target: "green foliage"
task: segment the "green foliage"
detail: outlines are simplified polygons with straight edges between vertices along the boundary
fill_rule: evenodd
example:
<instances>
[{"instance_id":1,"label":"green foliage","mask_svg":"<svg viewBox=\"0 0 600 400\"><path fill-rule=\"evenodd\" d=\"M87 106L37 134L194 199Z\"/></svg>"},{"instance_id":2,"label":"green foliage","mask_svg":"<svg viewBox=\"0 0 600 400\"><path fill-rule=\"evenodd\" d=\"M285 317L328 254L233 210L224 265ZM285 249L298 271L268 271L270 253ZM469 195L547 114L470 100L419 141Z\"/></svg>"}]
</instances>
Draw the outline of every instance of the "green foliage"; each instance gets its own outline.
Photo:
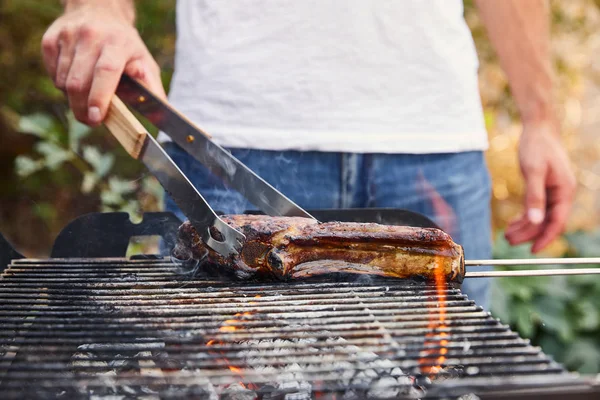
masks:
<instances>
[{"instance_id":1,"label":"green foliage","mask_svg":"<svg viewBox=\"0 0 600 400\"><path fill-rule=\"evenodd\" d=\"M99 197L102 211L125 211L135 216L140 213L140 205L137 199L138 193L157 185L157 182L150 178L135 181L124 179L118 176L119 171L114 171L116 156L110 152L103 152L99 146L81 142L90 134L91 130L75 120L71 112L65 118L68 126L63 126L59 121L46 114L38 113L29 116L25 116L20 119L19 127L26 133L36 136L38 140L31 155L20 155L15 160L15 170L20 177L25 178L45 170L52 172L61 169L70 169L79 174L81 192L88 195L94 194ZM36 215L44 219L56 218L56 213L51 204L46 202L35 210ZM151 193L159 198L161 191L154 189ZM78 178L74 176L69 180L76 182Z\"/></svg>"},{"instance_id":2,"label":"green foliage","mask_svg":"<svg viewBox=\"0 0 600 400\"><path fill-rule=\"evenodd\" d=\"M581 276L533 277L513 277L494 280L492 313L504 322L508 323L522 335L531 339L534 344L540 346L558 361L564 363L569 369L585 373L600 373L600 279ZM597 256L600 245L600 231L593 233L577 232L565 236L569 244L569 249L563 256L586 257ZM502 235L497 235L494 258L530 258L529 246L511 247L504 239ZM523 266L512 269L528 269L532 267ZM511 268L498 267L499 271ZM545 268L559 268L559 266L549 266Z\"/></svg>"},{"instance_id":3,"label":"green foliage","mask_svg":"<svg viewBox=\"0 0 600 400\"><path fill-rule=\"evenodd\" d=\"M104 129L90 129L74 120L65 95L55 88L43 65L40 46L43 33L63 11L59 1L28 0L2 0L0 4L0 101L0 210L0 230L28 256L42 256L48 254L54 237L71 220L82 214L102 210L153 211L161 207L162 189L153 178L148 178L142 165L129 157ZM175 2L171 0L148 0L138 4L137 26L143 39L161 67L164 84L168 88L173 68L173 57L175 41ZM132 186L121 182L136 182ZM16 211L2 214L2 210Z\"/></svg>"}]
</instances>

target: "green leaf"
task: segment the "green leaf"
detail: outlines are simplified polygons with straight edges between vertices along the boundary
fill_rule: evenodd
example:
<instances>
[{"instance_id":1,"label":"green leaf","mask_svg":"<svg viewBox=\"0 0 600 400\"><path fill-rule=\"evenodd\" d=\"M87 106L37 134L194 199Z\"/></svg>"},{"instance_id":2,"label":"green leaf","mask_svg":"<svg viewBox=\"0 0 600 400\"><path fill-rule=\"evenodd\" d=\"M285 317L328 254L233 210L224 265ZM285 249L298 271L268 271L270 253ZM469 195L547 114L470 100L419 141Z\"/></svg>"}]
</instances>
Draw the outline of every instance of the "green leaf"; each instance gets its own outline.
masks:
<instances>
[{"instance_id":1,"label":"green leaf","mask_svg":"<svg viewBox=\"0 0 600 400\"><path fill-rule=\"evenodd\" d=\"M109 180L109 190L120 195L130 194L135 191L137 187L135 182L127 181L117 177L111 177Z\"/></svg>"},{"instance_id":2,"label":"green leaf","mask_svg":"<svg viewBox=\"0 0 600 400\"><path fill-rule=\"evenodd\" d=\"M19 126L19 132L31 134L37 136L41 138L48 138L51 136L50 134L53 128L54 122L53 118L49 115L41 113L34 114L28 115L20 117Z\"/></svg>"},{"instance_id":3,"label":"green leaf","mask_svg":"<svg viewBox=\"0 0 600 400\"><path fill-rule=\"evenodd\" d=\"M492 300L491 310L495 317L499 318L501 321L508 322L512 321L510 307L511 301L510 297L506 292L499 282L501 280L493 280L492 283L492 294L491 294L493 301Z\"/></svg>"},{"instance_id":4,"label":"green leaf","mask_svg":"<svg viewBox=\"0 0 600 400\"><path fill-rule=\"evenodd\" d=\"M109 153L105 154L101 154L99 150L95 147L91 146L85 146L83 149L83 157L92 167L97 175L101 178L105 176L109 172L112 167L114 163L114 155Z\"/></svg>"},{"instance_id":5,"label":"green leaf","mask_svg":"<svg viewBox=\"0 0 600 400\"><path fill-rule=\"evenodd\" d=\"M580 231L564 235L566 239L576 256L583 257L593 257L600 256L600 231L593 232L587 232Z\"/></svg>"},{"instance_id":6,"label":"green leaf","mask_svg":"<svg viewBox=\"0 0 600 400\"><path fill-rule=\"evenodd\" d=\"M67 116L69 127L68 136L69 134L69 147L72 151L77 152L79 148L80 141L90 133L91 129L87 126L83 124L76 120L73 113L69 112Z\"/></svg>"},{"instance_id":7,"label":"green leaf","mask_svg":"<svg viewBox=\"0 0 600 400\"><path fill-rule=\"evenodd\" d=\"M578 298L579 295L575 287L571 285L567 276L557 276L551 278L547 286L548 290L544 292L544 295L551 296L555 298L559 298L565 301L570 301ZM551 266L547 269L553 269ZM558 265L556 268L560 268Z\"/></svg>"},{"instance_id":8,"label":"green leaf","mask_svg":"<svg viewBox=\"0 0 600 400\"><path fill-rule=\"evenodd\" d=\"M535 330L535 326L530 308L527 304L517 303L514 308L516 320L515 319L516 326L519 332L526 337L529 338L533 337Z\"/></svg>"},{"instance_id":9,"label":"green leaf","mask_svg":"<svg viewBox=\"0 0 600 400\"><path fill-rule=\"evenodd\" d=\"M130 215L130 219L135 223L136 222L141 222L142 218L142 212L139 207L139 204L135 201L132 200L121 206L119 211L126 212Z\"/></svg>"},{"instance_id":10,"label":"green leaf","mask_svg":"<svg viewBox=\"0 0 600 400\"><path fill-rule=\"evenodd\" d=\"M556 336L548 334L543 334L540 338L538 343L545 353L552 355L555 360L559 360L563 358L563 354L564 352L565 346L564 342L560 341Z\"/></svg>"},{"instance_id":11,"label":"green leaf","mask_svg":"<svg viewBox=\"0 0 600 400\"><path fill-rule=\"evenodd\" d=\"M15 169L18 176L22 177L26 177L42 169L43 167L43 162L41 161L34 160L27 156L17 156L15 160Z\"/></svg>"},{"instance_id":12,"label":"green leaf","mask_svg":"<svg viewBox=\"0 0 600 400\"><path fill-rule=\"evenodd\" d=\"M589 301L585 300L580 300L582 301L574 305L578 311L579 317L576 321L577 327L584 331L593 331L597 330L600 326L600 320L599 311L596 306Z\"/></svg>"},{"instance_id":13,"label":"green leaf","mask_svg":"<svg viewBox=\"0 0 600 400\"><path fill-rule=\"evenodd\" d=\"M571 369L576 369L582 373L593 374L600 372L600 349L596 341L589 339L580 339L573 343L567 351L565 351L565 356L564 361Z\"/></svg>"},{"instance_id":14,"label":"green leaf","mask_svg":"<svg viewBox=\"0 0 600 400\"><path fill-rule=\"evenodd\" d=\"M591 280L589 276L587 275L573 275L567 277L568 284L572 287L580 287L580 288L584 287L593 286L594 284L594 280Z\"/></svg>"},{"instance_id":15,"label":"green leaf","mask_svg":"<svg viewBox=\"0 0 600 400\"><path fill-rule=\"evenodd\" d=\"M533 287L526 280L515 278L505 279L500 283L505 291L507 295L515 298L515 299L527 302L533 298L534 294Z\"/></svg>"},{"instance_id":16,"label":"green leaf","mask_svg":"<svg viewBox=\"0 0 600 400\"><path fill-rule=\"evenodd\" d=\"M48 97L54 101L61 101L64 97L64 93L55 87L54 83L49 77L45 76L41 76L34 81L35 89L43 95Z\"/></svg>"},{"instance_id":17,"label":"green leaf","mask_svg":"<svg viewBox=\"0 0 600 400\"><path fill-rule=\"evenodd\" d=\"M84 194L88 194L92 192L95 188L96 186L99 181L99 177L94 172L90 172L88 171L84 173L83 181L82 182L81 189Z\"/></svg>"},{"instance_id":18,"label":"green leaf","mask_svg":"<svg viewBox=\"0 0 600 400\"><path fill-rule=\"evenodd\" d=\"M44 141L36 144L35 148L40 154L44 155L44 163L46 167L53 171L57 169L65 162L73 158L73 153L70 151L62 148L58 145L52 142L48 141Z\"/></svg>"},{"instance_id":19,"label":"green leaf","mask_svg":"<svg viewBox=\"0 0 600 400\"><path fill-rule=\"evenodd\" d=\"M46 202L40 202L42 203L37 203L33 206L33 210L34 214L46 221L50 221L56 219L57 215L57 211L55 207L51 204Z\"/></svg>"},{"instance_id":20,"label":"green leaf","mask_svg":"<svg viewBox=\"0 0 600 400\"><path fill-rule=\"evenodd\" d=\"M535 299L531 306L534 316L533 318L541 324L544 330L556 333L562 341L566 342L571 341L574 335L573 328L567 317L566 304L563 300L552 296L544 296Z\"/></svg>"},{"instance_id":21,"label":"green leaf","mask_svg":"<svg viewBox=\"0 0 600 400\"><path fill-rule=\"evenodd\" d=\"M503 232L499 232L496 236L494 245L493 250L493 258L500 259L520 259L535 258L535 255L531 251L531 244L525 244L517 246L511 246L505 238Z\"/></svg>"},{"instance_id":22,"label":"green leaf","mask_svg":"<svg viewBox=\"0 0 600 400\"><path fill-rule=\"evenodd\" d=\"M156 198L158 202L162 202L163 197L165 192L163 187L160 184L157 179L152 176L149 176L142 180L142 190L146 193Z\"/></svg>"},{"instance_id":23,"label":"green leaf","mask_svg":"<svg viewBox=\"0 0 600 400\"><path fill-rule=\"evenodd\" d=\"M110 191L111 190L103 190L100 195L102 204L106 206L117 206L121 205L124 201L123 197L118 193Z\"/></svg>"}]
</instances>

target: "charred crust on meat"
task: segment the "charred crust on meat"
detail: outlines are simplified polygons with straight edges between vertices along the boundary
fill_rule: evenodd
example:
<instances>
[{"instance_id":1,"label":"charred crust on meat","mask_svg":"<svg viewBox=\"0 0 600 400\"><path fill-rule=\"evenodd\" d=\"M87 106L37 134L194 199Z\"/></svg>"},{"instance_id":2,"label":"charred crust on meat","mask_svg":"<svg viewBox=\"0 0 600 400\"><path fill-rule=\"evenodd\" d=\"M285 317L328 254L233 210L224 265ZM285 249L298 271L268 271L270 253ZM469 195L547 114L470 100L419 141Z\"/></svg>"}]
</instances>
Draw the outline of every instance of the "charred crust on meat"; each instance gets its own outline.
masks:
<instances>
[{"instance_id":1,"label":"charred crust on meat","mask_svg":"<svg viewBox=\"0 0 600 400\"><path fill-rule=\"evenodd\" d=\"M285 274L284 264L282 259L277 252L277 251L278 250L274 249L269 252L267 256L268 262L269 267L274 271L278 272L278 275L282 276L286 275Z\"/></svg>"},{"instance_id":2,"label":"charred crust on meat","mask_svg":"<svg viewBox=\"0 0 600 400\"><path fill-rule=\"evenodd\" d=\"M448 282L462 282L464 275L464 256L462 247L453 242L449 235L439 229L381 225L372 223L349 223L337 222L319 223L312 219L297 217L273 217L258 215L227 215L220 217L224 222L244 233L246 238L239 254L225 258L207 247L190 223L186 222L179 229L177 248L179 254L188 256L190 251L194 258L204 257L208 250L208 261L230 270L241 279L298 279L321 274L328 274L340 272L354 274L373 274L387 277L410 278L421 276L433 281L435 269L440 269Z\"/></svg>"},{"instance_id":3,"label":"charred crust on meat","mask_svg":"<svg viewBox=\"0 0 600 400\"><path fill-rule=\"evenodd\" d=\"M210 236L215 240L221 242L223 242L225 239L221 232L214 226L211 226L209 229Z\"/></svg>"}]
</instances>

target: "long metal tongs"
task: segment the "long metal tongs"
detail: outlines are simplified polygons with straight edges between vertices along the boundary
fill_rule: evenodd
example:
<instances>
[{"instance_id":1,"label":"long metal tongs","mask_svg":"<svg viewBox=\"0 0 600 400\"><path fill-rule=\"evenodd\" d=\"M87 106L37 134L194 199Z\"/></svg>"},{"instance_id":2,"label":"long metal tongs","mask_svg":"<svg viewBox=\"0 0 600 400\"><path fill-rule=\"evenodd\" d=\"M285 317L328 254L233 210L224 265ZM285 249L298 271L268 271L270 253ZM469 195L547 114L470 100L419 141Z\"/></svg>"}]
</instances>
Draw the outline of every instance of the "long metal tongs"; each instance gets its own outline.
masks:
<instances>
[{"instance_id":1,"label":"long metal tongs","mask_svg":"<svg viewBox=\"0 0 600 400\"><path fill-rule=\"evenodd\" d=\"M310 218L314 217L272 186L237 159L228 151L213 141L210 135L196 126L184 116L141 84L125 74L122 77L116 93L126 104L146 118L155 126L170 136L173 141L231 187L237 191L264 213L273 216L293 216Z\"/></svg>"},{"instance_id":2,"label":"long metal tongs","mask_svg":"<svg viewBox=\"0 0 600 400\"><path fill-rule=\"evenodd\" d=\"M147 131L116 95L111 102L107 116L104 123L128 153L135 159L142 161L150 171L158 180L196 229L198 233L207 245L225 257L236 254L241 250L241 246L245 236L221 220L198 191L157 142ZM220 233L215 235L215 230Z\"/></svg>"},{"instance_id":3,"label":"long metal tongs","mask_svg":"<svg viewBox=\"0 0 600 400\"><path fill-rule=\"evenodd\" d=\"M274 216L298 216L313 218L312 216L257 175L218 144L214 143L209 135L195 126L186 118L139 83L127 75L123 75L117 90L117 94L113 97L105 123L107 127L131 156L143 162L172 198L208 246L225 257L237 254L240 250L245 237L242 233L223 222L185 175L131 112L125 104L136 110L158 128L167 133L173 140L231 187L235 189L266 214Z\"/></svg>"}]
</instances>

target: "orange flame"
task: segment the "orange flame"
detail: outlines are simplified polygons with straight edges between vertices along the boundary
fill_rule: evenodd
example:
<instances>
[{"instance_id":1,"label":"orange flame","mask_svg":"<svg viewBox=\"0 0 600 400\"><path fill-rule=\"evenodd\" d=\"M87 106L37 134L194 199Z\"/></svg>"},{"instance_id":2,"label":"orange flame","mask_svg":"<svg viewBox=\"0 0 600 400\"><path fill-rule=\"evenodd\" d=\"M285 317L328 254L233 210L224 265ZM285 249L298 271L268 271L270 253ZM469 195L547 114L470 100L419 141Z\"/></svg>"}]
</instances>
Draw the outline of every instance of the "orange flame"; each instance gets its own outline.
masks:
<instances>
[{"instance_id":1,"label":"orange flame","mask_svg":"<svg viewBox=\"0 0 600 400\"><path fill-rule=\"evenodd\" d=\"M234 372L234 373L238 374L242 372L242 369L234 366L229 366L230 371Z\"/></svg>"},{"instance_id":2,"label":"orange flame","mask_svg":"<svg viewBox=\"0 0 600 400\"><path fill-rule=\"evenodd\" d=\"M446 293L447 283L443 268L443 258L440 257L435 260L434 275L434 279L438 301L437 307L433 306L430 314L428 326L430 331L426 336L424 347L436 347L431 349L427 349L423 351L419 364L423 373L433 375L441 371L446 360L446 356L448 352L449 336L445 331L448 328L447 323L446 309L447 305ZM417 178L422 195L430 201L434 214L437 218L439 224L443 230L452 236L455 232L457 225L456 220L456 216L452 208L436 190L434 186L428 182L423 173L419 173ZM434 317L436 313L440 315Z\"/></svg>"},{"instance_id":3,"label":"orange flame","mask_svg":"<svg viewBox=\"0 0 600 400\"><path fill-rule=\"evenodd\" d=\"M220 333L221 332L232 332L237 330L237 327L233 326L223 326L219 328Z\"/></svg>"},{"instance_id":4,"label":"orange flame","mask_svg":"<svg viewBox=\"0 0 600 400\"><path fill-rule=\"evenodd\" d=\"M446 320L446 289L447 285L442 266L443 258L436 259L434 272L435 280L436 292L438 300L438 306L436 309L439 314L438 318L433 318L433 311L430 315L428 327L431 331L426 335L426 339L424 344L426 347L431 345L441 347L437 351L433 349L428 350L424 350L423 354L419 362L422 372L429 375L434 375L438 373L442 370L448 351L447 347L449 343L448 334L442 330L447 329ZM433 331L436 327L441 331L438 336L441 338L436 340L432 338L435 334ZM429 360L434 356L438 356L435 360L435 365L426 365L432 362Z\"/></svg>"}]
</instances>

